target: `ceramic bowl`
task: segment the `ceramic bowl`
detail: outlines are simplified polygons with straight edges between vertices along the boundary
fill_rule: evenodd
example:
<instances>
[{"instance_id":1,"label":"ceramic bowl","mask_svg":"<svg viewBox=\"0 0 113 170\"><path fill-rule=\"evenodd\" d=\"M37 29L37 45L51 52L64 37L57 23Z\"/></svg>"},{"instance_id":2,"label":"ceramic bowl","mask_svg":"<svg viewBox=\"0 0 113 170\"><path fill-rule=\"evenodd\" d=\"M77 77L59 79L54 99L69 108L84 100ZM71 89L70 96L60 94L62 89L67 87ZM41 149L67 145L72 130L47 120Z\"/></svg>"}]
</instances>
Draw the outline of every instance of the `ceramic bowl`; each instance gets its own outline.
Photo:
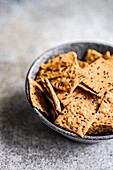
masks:
<instances>
[{"instance_id":1,"label":"ceramic bowl","mask_svg":"<svg viewBox=\"0 0 113 170\"><path fill-rule=\"evenodd\" d=\"M94 143L110 139L113 139L113 133L108 133L100 135L86 136L85 136L82 138L76 134L67 130L61 128L56 125L52 122L39 110L34 107L33 106L30 99L30 95L28 82L28 78L31 78L35 80L37 72L38 72L42 63L46 63L49 59L51 59L60 54L63 54L71 51L75 51L77 54L79 60L83 60L84 57L86 53L87 49L93 49L98 51L104 54L107 50L111 52L112 55L113 53L113 47L111 46L97 43L83 42L81 43L77 43L63 44L59 46L57 46L47 51L38 57L33 63L29 69L26 77L25 88L27 98L32 108L40 119L41 121L54 130L63 135L66 136L66 137L78 142L90 143Z\"/></svg>"}]
</instances>

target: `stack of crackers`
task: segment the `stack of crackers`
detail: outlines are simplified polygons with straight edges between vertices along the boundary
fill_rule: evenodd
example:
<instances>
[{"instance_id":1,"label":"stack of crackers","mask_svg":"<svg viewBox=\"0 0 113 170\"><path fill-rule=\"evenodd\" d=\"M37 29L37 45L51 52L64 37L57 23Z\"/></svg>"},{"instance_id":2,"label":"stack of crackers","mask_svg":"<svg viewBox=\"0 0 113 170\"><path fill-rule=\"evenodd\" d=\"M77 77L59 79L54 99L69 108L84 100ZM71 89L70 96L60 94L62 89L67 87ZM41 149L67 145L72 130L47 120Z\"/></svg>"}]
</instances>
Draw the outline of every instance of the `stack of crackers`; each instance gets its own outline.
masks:
<instances>
[{"instance_id":1,"label":"stack of crackers","mask_svg":"<svg viewBox=\"0 0 113 170\"><path fill-rule=\"evenodd\" d=\"M50 60L45 64L41 64L40 69L38 73L35 81L29 78L29 85L31 101L33 106L45 113L55 124L59 126L75 133L82 137L85 135L97 134L105 132L113 132L113 54L112 56L108 50L104 55L92 49L88 49L87 53L85 57L85 61L81 61L77 60L77 54L72 51L66 54L58 56Z\"/></svg>"}]
</instances>

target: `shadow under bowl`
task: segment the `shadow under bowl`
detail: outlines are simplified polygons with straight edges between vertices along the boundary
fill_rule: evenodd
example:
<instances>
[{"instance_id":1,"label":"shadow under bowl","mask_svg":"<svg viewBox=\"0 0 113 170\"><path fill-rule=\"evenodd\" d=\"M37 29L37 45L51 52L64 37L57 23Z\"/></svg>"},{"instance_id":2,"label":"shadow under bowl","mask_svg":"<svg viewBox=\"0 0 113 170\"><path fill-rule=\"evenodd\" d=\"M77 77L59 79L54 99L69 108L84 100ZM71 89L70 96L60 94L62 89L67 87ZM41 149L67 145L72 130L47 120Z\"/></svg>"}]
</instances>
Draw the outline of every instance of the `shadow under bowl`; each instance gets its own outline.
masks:
<instances>
[{"instance_id":1,"label":"shadow under bowl","mask_svg":"<svg viewBox=\"0 0 113 170\"><path fill-rule=\"evenodd\" d=\"M62 54L67 53L71 51L75 51L79 60L83 60L85 55L87 51L87 49L93 49L98 51L103 54L107 51L110 51L112 55L113 53L113 47L111 46L98 43L83 42L81 43L76 43L64 44L51 49L47 51L38 57L33 63L29 69L26 77L25 88L27 98L32 108L36 113L38 117L39 117L41 121L54 130L63 135L66 136L66 137L78 142L89 143L94 143L110 139L113 139L113 133L108 133L97 135L89 136L85 136L82 138L76 134L65 129L63 129L59 127L52 122L46 117L44 113L34 107L31 102L30 95L28 80L28 78L31 78L35 80L38 71L39 71L41 63L45 63L49 60L60 54Z\"/></svg>"}]
</instances>

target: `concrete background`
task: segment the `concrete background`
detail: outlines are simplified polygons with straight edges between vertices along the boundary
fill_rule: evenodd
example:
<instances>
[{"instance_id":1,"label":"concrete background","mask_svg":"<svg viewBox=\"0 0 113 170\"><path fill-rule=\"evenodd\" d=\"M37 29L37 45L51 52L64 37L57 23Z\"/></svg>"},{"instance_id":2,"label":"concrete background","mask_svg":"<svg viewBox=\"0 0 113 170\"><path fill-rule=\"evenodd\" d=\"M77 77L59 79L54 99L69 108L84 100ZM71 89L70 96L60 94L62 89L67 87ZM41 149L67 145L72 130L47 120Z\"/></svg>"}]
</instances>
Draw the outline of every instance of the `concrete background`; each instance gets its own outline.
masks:
<instances>
[{"instance_id":1,"label":"concrete background","mask_svg":"<svg viewBox=\"0 0 113 170\"><path fill-rule=\"evenodd\" d=\"M46 50L57 45L62 43L84 41L100 42L113 45L113 0L97 0L99 1L89 0L86 1L82 0L31 0L0 0L0 169L9 170L52 170L76 170L113 170L113 140L111 140L96 144L82 144L74 142L64 137L45 126L34 114L26 100L24 92L24 83L26 74L29 67L36 57L37 57Z\"/></svg>"}]
</instances>

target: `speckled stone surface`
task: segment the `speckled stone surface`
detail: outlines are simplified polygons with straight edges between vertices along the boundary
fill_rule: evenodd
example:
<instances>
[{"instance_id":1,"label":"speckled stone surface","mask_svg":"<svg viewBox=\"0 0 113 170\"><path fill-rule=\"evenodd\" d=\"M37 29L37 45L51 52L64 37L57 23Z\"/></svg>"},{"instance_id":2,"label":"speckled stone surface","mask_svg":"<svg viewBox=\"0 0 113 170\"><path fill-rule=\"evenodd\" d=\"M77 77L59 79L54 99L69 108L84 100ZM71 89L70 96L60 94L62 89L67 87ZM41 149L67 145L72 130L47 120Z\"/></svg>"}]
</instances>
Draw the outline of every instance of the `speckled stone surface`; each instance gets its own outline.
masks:
<instances>
[{"instance_id":1,"label":"speckled stone surface","mask_svg":"<svg viewBox=\"0 0 113 170\"><path fill-rule=\"evenodd\" d=\"M106 141L101 143L93 144L83 144L77 143L66 138L55 132L44 125L36 116L30 107L26 99L24 92L24 82L27 71L32 62L42 53L46 50L59 44L75 41L93 41L107 43L113 45L113 4L112 0L101 0L97 1L89 0L85 1L81 0L61 0L54 1L48 0L31 0L0 0L0 169L9 170L39 170L76 170L113 170L113 140Z\"/></svg>"}]
</instances>

